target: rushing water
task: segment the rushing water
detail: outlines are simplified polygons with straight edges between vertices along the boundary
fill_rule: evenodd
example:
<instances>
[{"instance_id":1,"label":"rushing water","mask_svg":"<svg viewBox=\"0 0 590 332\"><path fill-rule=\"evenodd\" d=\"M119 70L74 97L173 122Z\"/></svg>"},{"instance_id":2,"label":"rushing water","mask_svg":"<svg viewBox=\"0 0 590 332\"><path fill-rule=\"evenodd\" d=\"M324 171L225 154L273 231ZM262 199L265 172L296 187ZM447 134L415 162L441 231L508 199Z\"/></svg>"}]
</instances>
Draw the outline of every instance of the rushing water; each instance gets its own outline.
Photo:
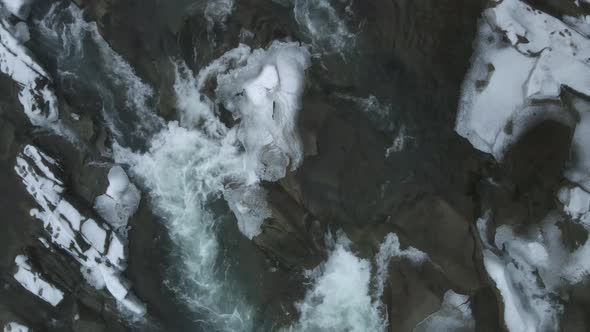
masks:
<instances>
[{"instance_id":1,"label":"rushing water","mask_svg":"<svg viewBox=\"0 0 590 332\"><path fill-rule=\"evenodd\" d=\"M227 261L220 251L220 220L231 211L237 218L239 229L247 238L256 235L264 219L271 215L266 205L265 192L258 184L261 180L275 181L284 176L288 167L295 168L302 162L302 152L294 120L298 111L303 85L303 73L309 65L309 48L287 43L274 43L266 50L252 50L244 45L238 46L210 64L203 64L201 73L193 73L181 62L177 62L175 91L180 121L167 123L157 115L156 92L139 78L131 67L101 37L95 24L84 20L82 11L73 5L58 3L52 6L44 19L34 22L34 33L39 41L38 49L56 62L59 84L74 102L99 114L113 137L112 153L116 161L127 166L135 180L150 197L154 212L160 216L174 245L170 258L171 271L166 283L180 301L196 312L197 324L203 330L250 331L257 330L255 309L236 288L237 277L227 273ZM373 290L370 285L372 277L370 261L356 257L344 238L331 245L329 260L307 275L314 284L298 306L302 318L288 329L298 331L382 330L385 325L379 297L382 290ZM340 53L351 46L355 38L328 0L296 0L294 6L294 17L304 32L310 36L313 50ZM233 2L219 1L207 7L211 19L223 21L231 14ZM238 126L229 127L217 116L220 103L242 120ZM216 101L200 92L211 78L217 79ZM228 203L219 211L212 207L223 198ZM273 81L273 75L278 75L280 84Z\"/></svg>"}]
</instances>

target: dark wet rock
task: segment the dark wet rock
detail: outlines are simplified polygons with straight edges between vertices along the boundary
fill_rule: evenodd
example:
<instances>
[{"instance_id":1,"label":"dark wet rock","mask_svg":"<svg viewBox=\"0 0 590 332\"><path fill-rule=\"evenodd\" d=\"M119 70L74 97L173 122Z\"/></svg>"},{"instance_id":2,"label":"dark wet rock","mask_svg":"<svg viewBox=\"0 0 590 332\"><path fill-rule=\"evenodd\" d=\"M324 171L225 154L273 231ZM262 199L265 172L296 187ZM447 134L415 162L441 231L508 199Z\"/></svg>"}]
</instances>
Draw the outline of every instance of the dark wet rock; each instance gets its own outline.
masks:
<instances>
[{"instance_id":1,"label":"dark wet rock","mask_svg":"<svg viewBox=\"0 0 590 332\"><path fill-rule=\"evenodd\" d=\"M15 129L13 125L9 122L5 122L0 120L0 160L8 160L11 154L11 149L14 145L15 133Z\"/></svg>"},{"instance_id":2,"label":"dark wet rock","mask_svg":"<svg viewBox=\"0 0 590 332\"><path fill-rule=\"evenodd\" d=\"M571 220L568 218L557 224L561 232L562 241L566 248L573 252L588 241L589 237L588 230L584 226L577 222Z\"/></svg>"},{"instance_id":3,"label":"dark wet rock","mask_svg":"<svg viewBox=\"0 0 590 332\"><path fill-rule=\"evenodd\" d=\"M476 326L476 331L488 332L499 331L503 330L504 328L503 324L499 320L501 307L499 307L498 303L502 303L498 297L497 291L493 285L490 287L484 287L478 290L472 295L472 308Z\"/></svg>"},{"instance_id":4,"label":"dark wet rock","mask_svg":"<svg viewBox=\"0 0 590 332\"><path fill-rule=\"evenodd\" d=\"M250 301L255 302L262 325L276 323L284 327L297 317L293 304L304 295L302 271L316 266L327 257L322 239L328 230L344 229L363 258L373 257L385 235L395 231L404 246L411 245L427 253L432 262L417 266L403 260L394 260L389 267L390 276L383 298L389 314L391 331L411 331L415 325L440 307L444 292L450 288L470 295L478 331L501 331L502 301L493 283L482 272L481 246L473 232L473 221L488 207L493 208L499 224L536 223L555 203L555 192L560 184L572 130L547 122L532 130L511 149L502 165L495 164L490 157L478 152L453 132L457 99L471 53L471 46L483 1L460 0L444 1L379 0L353 2L354 15L346 23L358 35L356 48L346 55L332 54L316 60L306 79L307 90L299 122L306 158L301 168L275 184L267 185L273 217L265 222L262 233L251 242L240 234L233 218L223 218L222 245L228 270L243 277L238 282ZM73 262L57 252L48 256L35 238L41 233L38 222L27 216L32 204L11 171L18 146L30 140L63 161L63 171L70 187L68 194L90 213L94 198L106 191L106 173L112 164L104 147L109 145L110 134L97 119L97 102L85 94L60 98L62 117L81 139L81 147L42 132L33 132L21 114L14 86L0 79L0 87L7 93L0 103L0 209L6 212L4 232L0 232L0 280L10 286L0 289L0 319L20 319L40 330L111 331L134 329L121 322L112 301L85 285ZM87 19L97 22L101 34L157 93L158 112L167 119L175 119L174 61L184 61L195 72L242 41L254 48L265 47L274 39L307 40L294 21L290 5L266 0L240 0L225 24L207 22L203 15L204 1L177 0L166 5L158 1L74 0L86 10ZM169 243L163 222L152 214L150 202L144 198L136 215L130 219L128 276L139 298L146 302L150 321L146 330L186 331L195 326L190 310L177 301L165 285ZM66 300L56 310L23 292L11 277L14 256L26 251L44 274L69 293ZM586 285L578 285L565 312L571 330L587 328ZM392 105L383 118L374 119L352 102L339 100L342 94L364 98L371 94ZM411 142L408 148L386 157L386 149L391 146L395 131L384 130L386 121L406 124ZM565 221L560 226L564 236L577 246L588 237L575 222ZM558 1L545 1L553 7Z\"/></svg>"},{"instance_id":5,"label":"dark wet rock","mask_svg":"<svg viewBox=\"0 0 590 332\"><path fill-rule=\"evenodd\" d=\"M569 127L553 122L543 122L526 133L515 145L511 147L501 165L494 170L484 184L480 186L482 201L494 208L495 220L503 223L524 226L539 223L547 214L557 206L556 194L558 190L564 183L563 171L569 157L569 148L571 144L572 131Z\"/></svg>"},{"instance_id":6,"label":"dark wet rock","mask_svg":"<svg viewBox=\"0 0 590 332\"><path fill-rule=\"evenodd\" d=\"M317 218L297 204L298 203L286 194L281 187L274 185L270 187L269 204L272 210L272 218L263 224L263 233L254 238L255 244L282 267L288 270L300 271L313 268L323 261L325 249L323 242L323 236L326 230Z\"/></svg>"},{"instance_id":7,"label":"dark wet rock","mask_svg":"<svg viewBox=\"0 0 590 332\"><path fill-rule=\"evenodd\" d=\"M453 288L468 294L478 288L480 284L476 265L474 261L476 247L471 229L472 221L461 215L446 202L438 197L427 196L425 197L418 197L413 201L407 202L407 207L402 209L402 213L392 216L391 221L399 231L400 235L407 239L411 245L426 253L435 264L439 266L445 275L453 284Z\"/></svg>"},{"instance_id":8,"label":"dark wet rock","mask_svg":"<svg viewBox=\"0 0 590 332\"><path fill-rule=\"evenodd\" d=\"M381 186L387 179L388 171L384 162L384 152L386 148L384 140L373 132L368 122L359 114L343 111L332 110L326 114L322 126L316 131L318 155L306 159L304 163L297 171L295 175L300 185L304 206L321 220L351 223L362 223L371 222L382 207L380 203L381 197ZM313 112L313 109L307 108L303 112ZM375 176L365 177L366 173Z\"/></svg>"},{"instance_id":9,"label":"dark wet rock","mask_svg":"<svg viewBox=\"0 0 590 332\"><path fill-rule=\"evenodd\" d=\"M126 275L129 279L137 296L147 305L148 313L152 320L148 322L148 330L185 331L194 325L191 313L175 299L174 295L170 288L166 286L166 273L169 268L167 254L170 247L170 241L166 235L165 227L160 219L154 216L148 199L143 197L137 212L129 220L130 229L128 233L128 250L129 260Z\"/></svg>"},{"instance_id":10,"label":"dark wet rock","mask_svg":"<svg viewBox=\"0 0 590 332\"><path fill-rule=\"evenodd\" d=\"M442 302L442 298L445 291L445 278L429 262L418 266L404 260L390 262L388 280L384 291L383 300L387 307L389 323L388 331L399 331L401 332L412 331L417 324L439 309Z\"/></svg>"}]
</instances>

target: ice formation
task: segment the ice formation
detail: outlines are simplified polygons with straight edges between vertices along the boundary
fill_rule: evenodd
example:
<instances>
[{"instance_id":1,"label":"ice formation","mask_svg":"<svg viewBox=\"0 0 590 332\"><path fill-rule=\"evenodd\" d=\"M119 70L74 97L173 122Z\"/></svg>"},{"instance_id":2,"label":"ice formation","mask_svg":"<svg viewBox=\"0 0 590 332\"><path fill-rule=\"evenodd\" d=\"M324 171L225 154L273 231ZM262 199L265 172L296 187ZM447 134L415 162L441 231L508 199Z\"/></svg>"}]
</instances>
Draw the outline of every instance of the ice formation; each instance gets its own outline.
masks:
<instances>
[{"instance_id":1,"label":"ice formation","mask_svg":"<svg viewBox=\"0 0 590 332\"><path fill-rule=\"evenodd\" d=\"M3 330L5 332L29 332L29 328L27 326L20 324L16 322L10 322L6 324Z\"/></svg>"},{"instance_id":2,"label":"ice formation","mask_svg":"<svg viewBox=\"0 0 590 332\"><path fill-rule=\"evenodd\" d=\"M2 0L1 3L5 9L15 16L25 21L28 17L30 12L30 6L33 0Z\"/></svg>"},{"instance_id":3,"label":"ice formation","mask_svg":"<svg viewBox=\"0 0 590 332\"><path fill-rule=\"evenodd\" d=\"M566 86L590 97L590 81L586 80L590 72L590 40L558 19L533 8L527 4L518 0L506 0L499 2L485 11L476 42L476 50L472 60L472 67L465 80L457 120L456 131L467 139L479 150L493 154L496 159L501 160L508 147L530 128L540 121L552 119L574 127L574 118L568 113L550 104L539 104L538 101L554 100L559 99L562 87Z\"/></svg>"},{"instance_id":4,"label":"ice formation","mask_svg":"<svg viewBox=\"0 0 590 332\"><path fill-rule=\"evenodd\" d=\"M115 166L110 169L108 175L109 185L105 194L99 196L95 199L94 208L100 216L112 226L116 230L121 230L123 235L129 218L136 212L139 205L141 194L135 185L131 183L125 171L119 166Z\"/></svg>"},{"instance_id":5,"label":"ice formation","mask_svg":"<svg viewBox=\"0 0 590 332\"><path fill-rule=\"evenodd\" d=\"M177 64L177 79L174 85L180 122L170 122L167 127L152 138L147 153L137 153L121 145L115 145L113 150L115 159L119 164L129 165L129 174L140 183L151 198L156 212L161 215L182 257L177 266L180 275L191 277L176 282L175 292L197 311L204 311L213 328L246 329L251 322L252 309L238 296L229 292L224 281L218 276L219 247L215 214L210 211L210 203L223 197L237 218L239 228L245 237L252 238L261 233L264 219L271 215L266 202L266 192L260 186L260 182L278 180L301 163L303 155L296 125L304 83L304 72L310 63L310 56L306 48L296 43L275 42L267 49L252 50L246 45L238 46L203 68L196 76L182 64ZM222 107L231 112L236 124L228 127L218 116ZM215 101L203 91L211 81L216 82Z\"/></svg>"},{"instance_id":6,"label":"ice formation","mask_svg":"<svg viewBox=\"0 0 590 332\"><path fill-rule=\"evenodd\" d=\"M65 187L63 182L58 178L59 166L57 161L48 156L32 145L27 145L17 157L15 169L28 191L38 204L39 208L31 210L31 215L43 222L44 227L52 243L66 252L80 264L81 272L89 283L97 289L107 288L111 295L132 312L142 316L145 312L145 306L131 293L129 284L121 275L126 266L126 258L122 241L116 233L112 231L108 225L84 216L64 195Z\"/></svg>"},{"instance_id":7,"label":"ice formation","mask_svg":"<svg viewBox=\"0 0 590 332\"><path fill-rule=\"evenodd\" d=\"M64 293L41 277L39 273L35 272L28 262L28 257L20 255L15 258L15 262L17 266L17 271L14 275L14 278L26 289L33 294L55 307L63 300Z\"/></svg>"},{"instance_id":8,"label":"ice formation","mask_svg":"<svg viewBox=\"0 0 590 332\"><path fill-rule=\"evenodd\" d=\"M305 48L293 43L274 42L267 50L251 50L244 44L230 51L203 69L195 79L183 66L179 67L178 80L175 85L181 117L180 125L173 123L153 140L149 155L134 159L132 152L122 149L118 155L121 162L132 164L132 170L141 175L139 159L158 156L159 150L170 149L171 142L186 140L193 142L195 151L192 160L195 178L190 180L199 183L196 195L203 198L222 193L238 218L240 228L249 239L259 234L262 221L269 216L264 201L264 191L257 187L260 181L275 181L285 176L287 171L296 169L302 161L303 154L296 121L304 84L304 71L309 65L309 54ZM230 129L216 116L214 103L201 92L207 82L214 77L217 81L216 96L239 123Z\"/></svg>"},{"instance_id":9,"label":"ice formation","mask_svg":"<svg viewBox=\"0 0 590 332\"><path fill-rule=\"evenodd\" d=\"M464 82L456 129L458 133L468 139L475 148L493 155L497 160L501 160L509 147L524 133L539 122L549 119L562 123L575 129L571 150L572 159L563 175L573 183L562 187L557 197L562 204L564 213L589 230L590 191L590 155L588 145L590 134L590 105L580 97L573 97L573 111L569 112L551 101L560 100L562 89L566 87L586 96L590 96L590 41L588 37L588 22L586 17L565 17L563 21L542 12L518 0L497 1L484 12L484 19L480 24L472 66ZM558 224L561 219L558 211L551 211L539 225L529 226L525 235L516 235L510 226L497 227L493 242L486 239L485 226L487 217L478 221L484 248L484 266L500 291L504 304L504 319L509 331L557 330L563 307L559 300L564 286L584 281L590 270L590 264L587 259L590 249L588 241L571 252L562 243L562 234Z\"/></svg>"},{"instance_id":10,"label":"ice formation","mask_svg":"<svg viewBox=\"0 0 590 332\"><path fill-rule=\"evenodd\" d=\"M502 296L505 308L504 317L507 327L511 330L525 331L556 330L559 326L559 318L563 311L563 307L560 301L562 289L569 284L576 284L586 279L590 272L590 262L586 259L590 253L590 245L588 241L571 252L562 243L562 234L558 225L560 218L556 211L552 211L539 225L530 226L526 235L516 235L511 227L504 225L495 230L494 242L490 243L485 238L488 216L477 221L484 247L484 262L487 272L494 281ZM567 198L562 191L561 199L572 198L577 202L565 205L565 210L580 215L578 202L585 200L574 196L581 193L573 189ZM583 225L588 229L588 225Z\"/></svg>"},{"instance_id":11,"label":"ice formation","mask_svg":"<svg viewBox=\"0 0 590 332\"><path fill-rule=\"evenodd\" d=\"M470 301L468 296L459 294L449 289L444 295L443 302L440 309L421 322L415 327L414 332L425 332L442 331L446 332L457 331L475 331L475 321L472 314Z\"/></svg>"}]
</instances>

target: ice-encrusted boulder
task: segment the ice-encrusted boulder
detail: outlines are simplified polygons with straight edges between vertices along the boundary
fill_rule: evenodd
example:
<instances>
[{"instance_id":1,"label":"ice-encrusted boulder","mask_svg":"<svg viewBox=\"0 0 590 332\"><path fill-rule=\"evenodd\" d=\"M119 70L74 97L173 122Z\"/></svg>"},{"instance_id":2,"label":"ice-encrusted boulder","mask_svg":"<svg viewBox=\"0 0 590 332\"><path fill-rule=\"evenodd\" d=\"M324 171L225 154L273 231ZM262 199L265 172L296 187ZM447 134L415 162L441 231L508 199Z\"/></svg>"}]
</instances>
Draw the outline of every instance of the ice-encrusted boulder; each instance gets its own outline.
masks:
<instances>
[{"instance_id":1,"label":"ice-encrusted boulder","mask_svg":"<svg viewBox=\"0 0 590 332\"><path fill-rule=\"evenodd\" d=\"M506 0L499 2L493 2L492 6L484 12L484 18L480 24L478 36L475 45L475 54L472 59L472 66L465 79L457 118L456 131L470 141L473 146L484 152L491 153L496 159L501 160L509 146L530 128L542 121L550 119L571 126L575 125L573 115L552 104L544 104L539 102L559 100L563 86L590 97L590 40L558 19L540 11L519 0Z\"/></svg>"},{"instance_id":2,"label":"ice-encrusted boulder","mask_svg":"<svg viewBox=\"0 0 590 332\"><path fill-rule=\"evenodd\" d=\"M577 223L584 230L590 229L588 222L590 178L590 150L588 146L590 135L590 105L585 99L590 97L590 41L587 35L586 18L565 18L564 21L543 12L522 1L516 0L492 1L489 8L485 10L480 26L471 67L464 82L455 130L477 149L491 154L499 161L503 161L508 150L532 128L547 120L558 122L574 129L569 162L563 174L573 184L566 184L556 196L563 205L563 211L550 211L538 224L516 227L502 224L492 231L493 237L488 240L487 224L494 216L492 212L477 222L483 247L484 267L498 290L503 303L505 326L512 331L557 330L560 326L560 319L566 309L564 291L587 279L590 266L587 259L590 245L587 241L566 249L566 234L563 228L564 223ZM563 99L565 88L575 91L577 96ZM501 224L506 220L495 220Z\"/></svg>"},{"instance_id":3,"label":"ice-encrusted boulder","mask_svg":"<svg viewBox=\"0 0 590 332\"><path fill-rule=\"evenodd\" d=\"M131 183L124 169L119 166L115 166L110 169L108 175L109 185L105 194L99 196L95 199L94 208L100 216L106 220L114 229L123 231L127 224L129 218L137 211L141 196L139 191L135 185Z\"/></svg>"},{"instance_id":4,"label":"ice-encrusted boulder","mask_svg":"<svg viewBox=\"0 0 590 332\"><path fill-rule=\"evenodd\" d=\"M235 118L241 121L237 130L237 136L246 149L246 161L248 169L254 169L256 175L260 180L275 181L285 176L287 170L294 170L301 164L303 157L301 142L297 129L298 110L300 110L304 84L304 72L310 65L310 54L306 49L294 43L275 42L266 50L259 49L252 52L242 66L217 77L218 85L215 93L223 102L225 107L233 113Z\"/></svg>"}]
</instances>

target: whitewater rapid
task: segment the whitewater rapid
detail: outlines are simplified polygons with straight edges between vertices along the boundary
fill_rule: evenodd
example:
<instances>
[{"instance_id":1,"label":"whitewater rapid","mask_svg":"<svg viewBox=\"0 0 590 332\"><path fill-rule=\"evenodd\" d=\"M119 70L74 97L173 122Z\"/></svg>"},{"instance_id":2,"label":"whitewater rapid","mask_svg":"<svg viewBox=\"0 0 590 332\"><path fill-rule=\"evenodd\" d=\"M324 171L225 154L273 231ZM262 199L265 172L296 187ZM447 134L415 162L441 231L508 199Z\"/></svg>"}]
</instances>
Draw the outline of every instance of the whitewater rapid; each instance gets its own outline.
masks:
<instances>
[{"instance_id":1,"label":"whitewater rapid","mask_svg":"<svg viewBox=\"0 0 590 332\"><path fill-rule=\"evenodd\" d=\"M149 197L155 213L162 219L173 245L166 284L182 302L195 312L203 328L226 331L255 331L256 310L236 287L236 276L227 275L227 257L221 252L220 221L233 213L243 236L251 239L260 233L265 219L272 216L261 181L277 181L303 163L303 151L296 124L305 82L305 71L312 64L309 48L298 43L274 41L267 49L252 49L245 45L239 45L193 74L183 62L176 62L175 97L179 120L167 123L157 115L157 93L137 76L132 68L102 39L95 24L84 20L82 11L73 5L54 4L44 19L34 23L33 32L42 35L42 48L49 49L56 60L60 83L69 94L98 95L88 106L98 111L114 139L106 154L125 167L134 180ZM286 330L293 331L351 331L384 330L387 324L381 297L389 258L401 255L396 237L386 237L383 249L374 261L357 257L344 234L330 244L329 260L307 273L311 285L306 295L296 306L302 317ZM297 1L294 14L298 22L312 36L312 49L339 53L355 38L326 1ZM220 20L226 20L232 9L231 2L220 1L213 10L220 10ZM311 12L315 10L327 11L330 21L322 28ZM236 124L231 126L223 122L219 116L222 107L231 114ZM218 82L214 95L203 93L205 86L212 81ZM225 202L225 208L219 211L219 202Z\"/></svg>"}]
</instances>

